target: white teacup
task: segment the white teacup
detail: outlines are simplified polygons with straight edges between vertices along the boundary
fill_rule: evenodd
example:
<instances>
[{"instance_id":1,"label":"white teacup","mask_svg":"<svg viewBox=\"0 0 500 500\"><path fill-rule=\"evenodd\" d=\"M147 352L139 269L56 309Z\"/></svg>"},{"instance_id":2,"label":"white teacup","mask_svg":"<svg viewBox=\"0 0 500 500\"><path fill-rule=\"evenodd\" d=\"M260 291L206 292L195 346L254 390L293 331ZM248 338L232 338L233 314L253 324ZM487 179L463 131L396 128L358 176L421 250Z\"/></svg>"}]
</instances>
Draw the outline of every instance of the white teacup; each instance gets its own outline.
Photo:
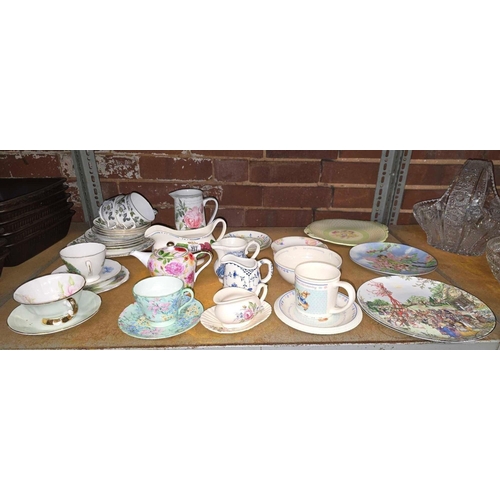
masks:
<instances>
[{"instance_id":1,"label":"white teacup","mask_svg":"<svg viewBox=\"0 0 500 500\"><path fill-rule=\"evenodd\" d=\"M113 228L117 227L115 212L115 197L113 197L104 201L99 208L99 213L100 217L106 224L108 228Z\"/></svg>"},{"instance_id":2,"label":"white teacup","mask_svg":"<svg viewBox=\"0 0 500 500\"><path fill-rule=\"evenodd\" d=\"M75 273L83 276L88 284L98 280L104 264L106 256L106 245L99 243L80 243L63 248L60 252L60 256L70 273Z\"/></svg>"},{"instance_id":3,"label":"white teacup","mask_svg":"<svg viewBox=\"0 0 500 500\"><path fill-rule=\"evenodd\" d=\"M220 290L215 294L213 299L215 304L214 313L221 323L229 327L237 327L253 319L262 309L262 304L267 294L268 288L267 284L260 283L256 288L255 292L240 288L224 288Z\"/></svg>"},{"instance_id":4,"label":"white teacup","mask_svg":"<svg viewBox=\"0 0 500 500\"><path fill-rule=\"evenodd\" d=\"M344 281L340 281L341 273L339 269L332 264L324 262L306 262L298 265L295 269L295 306L297 311L300 315L320 321L323 321L350 308L355 301L356 293L354 287L350 284ZM339 287L344 289L348 294L348 301L343 307L337 307L337 296Z\"/></svg>"},{"instance_id":5,"label":"white teacup","mask_svg":"<svg viewBox=\"0 0 500 500\"><path fill-rule=\"evenodd\" d=\"M106 223L109 228L117 227L121 229L130 229L144 225L154 220L156 213L147 199L139 193L133 192L128 194L121 194L108 199L103 202L99 210L99 214L101 218Z\"/></svg>"},{"instance_id":6,"label":"white teacup","mask_svg":"<svg viewBox=\"0 0 500 500\"><path fill-rule=\"evenodd\" d=\"M63 324L71 320L78 311L78 304L85 282L85 278L77 274L67 273L58 273L39 277L25 283L15 290L13 296L14 300L21 304L31 313L39 317L41 322L46 325L56 325Z\"/></svg>"}]
</instances>

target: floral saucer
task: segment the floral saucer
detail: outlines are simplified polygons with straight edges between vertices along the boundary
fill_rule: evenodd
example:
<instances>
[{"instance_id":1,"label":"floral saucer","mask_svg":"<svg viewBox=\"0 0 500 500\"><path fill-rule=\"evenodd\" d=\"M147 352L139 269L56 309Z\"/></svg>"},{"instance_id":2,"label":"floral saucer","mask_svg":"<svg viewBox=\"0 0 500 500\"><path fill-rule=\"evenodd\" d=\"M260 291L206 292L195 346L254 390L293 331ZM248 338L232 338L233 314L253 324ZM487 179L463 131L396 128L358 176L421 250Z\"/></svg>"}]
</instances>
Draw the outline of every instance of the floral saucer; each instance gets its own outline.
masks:
<instances>
[{"instance_id":1,"label":"floral saucer","mask_svg":"<svg viewBox=\"0 0 500 500\"><path fill-rule=\"evenodd\" d=\"M27 335L44 335L58 332L72 328L88 320L97 313L101 305L101 298L91 291L83 290L78 306L79 306L78 312L66 323L55 325L48 325L42 324L40 317L26 310L24 305L18 306L9 316L7 321L8 325L14 332Z\"/></svg>"},{"instance_id":2,"label":"floral saucer","mask_svg":"<svg viewBox=\"0 0 500 500\"><path fill-rule=\"evenodd\" d=\"M269 318L273 309L271 307L267 302L263 302L261 311L250 320L235 326L223 324L215 315L215 306L212 307L203 312L201 316L201 322L204 327L214 332L222 334L230 334L239 333L251 329Z\"/></svg>"},{"instance_id":3,"label":"floral saucer","mask_svg":"<svg viewBox=\"0 0 500 500\"><path fill-rule=\"evenodd\" d=\"M370 242L381 242L387 239L389 232L387 226L378 222L342 219L326 219L312 222L303 231L310 237L336 244L350 246Z\"/></svg>"},{"instance_id":4,"label":"floral saucer","mask_svg":"<svg viewBox=\"0 0 500 500\"><path fill-rule=\"evenodd\" d=\"M271 246L272 241L270 237L266 234L261 232L253 231L242 230L240 231L234 231L224 236L225 238L232 237L238 237L246 239L248 242L252 240L256 240L259 242L261 250L262 250Z\"/></svg>"},{"instance_id":5,"label":"floral saucer","mask_svg":"<svg viewBox=\"0 0 500 500\"><path fill-rule=\"evenodd\" d=\"M84 288L98 294L111 290L115 288L128 281L130 274L127 268L121 265L121 270L117 275L110 279L100 283L91 283L90 285L86 285Z\"/></svg>"},{"instance_id":6,"label":"floral saucer","mask_svg":"<svg viewBox=\"0 0 500 500\"><path fill-rule=\"evenodd\" d=\"M295 290L291 290L278 298L274 305L274 310L279 319L289 326L298 330L308 333L323 335L330 335L343 333L351 330L360 324L363 314L359 306L355 303L347 310L334 316L330 319L326 321L321 321L305 318L297 313L295 306ZM340 306L346 304L348 299L345 295L338 293L337 298L337 305Z\"/></svg>"},{"instance_id":7,"label":"floral saucer","mask_svg":"<svg viewBox=\"0 0 500 500\"><path fill-rule=\"evenodd\" d=\"M118 325L121 330L128 335L135 338L151 340L163 339L175 336L183 333L194 327L198 323L203 312L203 307L200 302L194 299L192 304L185 309L175 323L167 326L159 327L146 319L138 305L134 303L126 307L119 316L118 321Z\"/></svg>"},{"instance_id":8,"label":"floral saucer","mask_svg":"<svg viewBox=\"0 0 500 500\"><path fill-rule=\"evenodd\" d=\"M85 290L92 286L96 285L111 279L118 275L121 270L122 265L113 260L105 259L104 265L99 276L99 279L85 286ZM67 273L68 271L66 265L62 265L53 271L51 274L62 273Z\"/></svg>"}]
</instances>

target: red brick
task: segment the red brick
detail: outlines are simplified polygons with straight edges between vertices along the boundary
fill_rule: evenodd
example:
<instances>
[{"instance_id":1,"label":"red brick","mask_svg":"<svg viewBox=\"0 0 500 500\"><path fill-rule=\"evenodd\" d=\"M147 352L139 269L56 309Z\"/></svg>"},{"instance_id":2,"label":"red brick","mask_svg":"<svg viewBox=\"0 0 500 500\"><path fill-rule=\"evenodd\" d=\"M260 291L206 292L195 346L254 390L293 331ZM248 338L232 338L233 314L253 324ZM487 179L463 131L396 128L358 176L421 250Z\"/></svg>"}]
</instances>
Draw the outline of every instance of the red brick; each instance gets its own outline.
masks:
<instances>
[{"instance_id":1,"label":"red brick","mask_svg":"<svg viewBox=\"0 0 500 500\"><path fill-rule=\"evenodd\" d=\"M250 167L249 178L250 182L263 183L318 183L320 175L320 162L280 162L250 161Z\"/></svg>"},{"instance_id":2,"label":"red brick","mask_svg":"<svg viewBox=\"0 0 500 500\"><path fill-rule=\"evenodd\" d=\"M326 187L263 187L263 207L292 207L313 208L330 206L332 195L331 189Z\"/></svg>"},{"instance_id":3,"label":"red brick","mask_svg":"<svg viewBox=\"0 0 500 500\"><path fill-rule=\"evenodd\" d=\"M127 179L135 179L139 178L139 167L137 157L131 156L133 157L116 154L111 155L109 154L104 155L95 153L95 155L100 177L108 178Z\"/></svg>"},{"instance_id":4,"label":"red brick","mask_svg":"<svg viewBox=\"0 0 500 500\"><path fill-rule=\"evenodd\" d=\"M335 150L270 150L266 152L266 158L278 158L301 159L337 159L339 151Z\"/></svg>"},{"instance_id":5,"label":"red brick","mask_svg":"<svg viewBox=\"0 0 500 500\"><path fill-rule=\"evenodd\" d=\"M324 161L322 164L321 182L335 184L376 184L378 177L379 163L344 162L340 162Z\"/></svg>"},{"instance_id":6,"label":"red brick","mask_svg":"<svg viewBox=\"0 0 500 500\"><path fill-rule=\"evenodd\" d=\"M459 174L463 165L440 165L418 164L410 164L405 185L449 185L454 178Z\"/></svg>"},{"instance_id":7,"label":"red brick","mask_svg":"<svg viewBox=\"0 0 500 500\"><path fill-rule=\"evenodd\" d=\"M236 160L216 159L214 162L214 169L215 179L219 181L230 182L243 182L248 181L248 160Z\"/></svg>"},{"instance_id":8,"label":"red brick","mask_svg":"<svg viewBox=\"0 0 500 500\"><path fill-rule=\"evenodd\" d=\"M173 155L180 156L184 154L184 150L96 150L95 153L116 153L137 154L135 153L142 154L160 154Z\"/></svg>"},{"instance_id":9,"label":"red brick","mask_svg":"<svg viewBox=\"0 0 500 500\"><path fill-rule=\"evenodd\" d=\"M248 209L246 213L245 227L251 228L256 227L305 227L313 221L313 209L293 209L289 210L271 209Z\"/></svg>"},{"instance_id":10,"label":"red brick","mask_svg":"<svg viewBox=\"0 0 500 500\"><path fill-rule=\"evenodd\" d=\"M486 159L490 151L478 150L414 150L412 153L412 160L420 159L429 160L465 160L474 158L475 159Z\"/></svg>"},{"instance_id":11,"label":"red brick","mask_svg":"<svg viewBox=\"0 0 500 500\"><path fill-rule=\"evenodd\" d=\"M315 211L315 215L314 220L337 219L360 220L371 220L371 211L363 212L332 210L325 210L319 209Z\"/></svg>"},{"instance_id":12,"label":"red brick","mask_svg":"<svg viewBox=\"0 0 500 500\"><path fill-rule=\"evenodd\" d=\"M382 150L376 151L378 150L339 150L339 158L348 158L375 159L380 160L382 154Z\"/></svg>"},{"instance_id":13,"label":"red brick","mask_svg":"<svg viewBox=\"0 0 500 500\"><path fill-rule=\"evenodd\" d=\"M104 181L100 178L101 192L102 190L103 199L105 200L114 196L121 194L119 190L119 186L118 182L114 182Z\"/></svg>"},{"instance_id":14,"label":"red brick","mask_svg":"<svg viewBox=\"0 0 500 500\"><path fill-rule=\"evenodd\" d=\"M440 190L405 190L403 196L401 208L406 209L413 209L413 205L418 202L423 201L440 198L444 193L446 189Z\"/></svg>"},{"instance_id":15,"label":"red brick","mask_svg":"<svg viewBox=\"0 0 500 500\"><path fill-rule=\"evenodd\" d=\"M333 202L332 206L335 208L372 208L375 194L375 189L363 188L335 188L333 195Z\"/></svg>"},{"instance_id":16,"label":"red brick","mask_svg":"<svg viewBox=\"0 0 500 500\"><path fill-rule=\"evenodd\" d=\"M192 150L191 153L204 156L213 157L218 157L241 158L263 158L264 150L213 150Z\"/></svg>"},{"instance_id":17,"label":"red brick","mask_svg":"<svg viewBox=\"0 0 500 500\"><path fill-rule=\"evenodd\" d=\"M35 154L22 154L22 158L18 152L17 156L12 154L0 154L0 177L63 177L58 153L50 154L43 154L43 152L39 152Z\"/></svg>"},{"instance_id":18,"label":"red brick","mask_svg":"<svg viewBox=\"0 0 500 500\"><path fill-rule=\"evenodd\" d=\"M140 156L140 176L144 179L186 180L207 180L211 178L213 174L212 160L207 159L179 158L172 158L146 155Z\"/></svg>"},{"instance_id":19,"label":"red brick","mask_svg":"<svg viewBox=\"0 0 500 500\"><path fill-rule=\"evenodd\" d=\"M396 222L396 224L402 225L413 224L417 224L417 222L413 214L414 213L401 213L400 211L398 218Z\"/></svg>"},{"instance_id":20,"label":"red brick","mask_svg":"<svg viewBox=\"0 0 500 500\"><path fill-rule=\"evenodd\" d=\"M222 190L222 194L219 200L220 207L227 206L245 207L246 206L262 206L262 192L263 188L259 186L231 185L225 185Z\"/></svg>"},{"instance_id":21,"label":"red brick","mask_svg":"<svg viewBox=\"0 0 500 500\"><path fill-rule=\"evenodd\" d=\"M165 208L157 205L158 206L152 205L159 211L155 217L153 224L159 224L164 225L171 228L175 228L175 224L174 207L169 207Z\"/></svg>"},{"instance_id":22,"label":"red brick","mask_svg":"<svg viewBox=\"0 0 500 500\"><path fill-rule=\"evenodd\" d=\"M230 232L232 228L241 227L245 226L245 209L227 208L222 207L219 210L217 217L221 217L226 221L227 225L227 232Z\"/></svg>"}]
</instances>

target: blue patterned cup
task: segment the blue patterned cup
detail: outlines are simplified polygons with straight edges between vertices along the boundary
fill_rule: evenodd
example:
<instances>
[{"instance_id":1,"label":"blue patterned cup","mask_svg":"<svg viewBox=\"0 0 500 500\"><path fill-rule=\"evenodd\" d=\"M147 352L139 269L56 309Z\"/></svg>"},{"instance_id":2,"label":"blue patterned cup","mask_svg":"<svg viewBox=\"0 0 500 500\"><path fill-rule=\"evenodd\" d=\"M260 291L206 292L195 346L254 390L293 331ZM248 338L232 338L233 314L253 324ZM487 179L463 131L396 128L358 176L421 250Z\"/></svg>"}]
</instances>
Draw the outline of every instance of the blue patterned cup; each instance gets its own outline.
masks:
<instances>
[{"instance_id":1,"label":"blue patterned cup","mask_svg":"<svg viewBox=\"0 0 500 500\"><path fill-rule=\"evenodd\" d=\"M340 313L351 307L355 300L356 294L354 287L349 283L340 280L341 274L340 270L332 264L324 262L316 262L312 261L297 265L295 269L295 305L297 313L309 319L320 321L326 321L332 316ZM339 287L344 289L348 294L348 299L347 303L340 307L337 304L337 297Z\"/></svg>"},{"instance_id":2,"label":"blue patterned cup","mask_svg":"<svg viewBox=\"0 0 500 500\"><path fill-rule=\"evenodd\" d=\"M153 323L158 327L166 326L176 322L183 310L191 304L194 299L194 293L192 289L188 288L184 288L184 284L182 280L176 277L168 276L157 276L143 279L137 283L133 288L133 294L136 302L140 308L147 320ZM188 297L187 302L184 297Z\"/></svg>"}]
</instances>

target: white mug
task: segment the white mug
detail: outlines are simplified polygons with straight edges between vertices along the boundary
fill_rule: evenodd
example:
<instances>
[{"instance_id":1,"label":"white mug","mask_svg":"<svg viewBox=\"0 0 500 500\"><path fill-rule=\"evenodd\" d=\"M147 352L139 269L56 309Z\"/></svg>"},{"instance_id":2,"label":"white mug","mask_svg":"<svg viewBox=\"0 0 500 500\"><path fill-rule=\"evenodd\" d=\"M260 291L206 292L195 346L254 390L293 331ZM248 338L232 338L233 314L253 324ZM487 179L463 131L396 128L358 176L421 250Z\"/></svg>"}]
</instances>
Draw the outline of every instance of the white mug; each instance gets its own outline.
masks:
<instances>
[{"instance_id":1,"label":"white mug","mask_svg":"<svg viewBox=\"0 0 500 500\"><path fill-rule=\"evenodd\" d=\"M339 269L332 264L324 262L316 262L315 261L298 264L295 269L295 306L297 311L300 315L320 321L324 321L330 318L332 315L340 313L350 308L354 302L356 297L356 293L354 288L351 284L340 280L341 273ZM339 288L343 288L348 294L348 301L343 307L337 307L337 297Z\"/></svg>"}]
</instances>

